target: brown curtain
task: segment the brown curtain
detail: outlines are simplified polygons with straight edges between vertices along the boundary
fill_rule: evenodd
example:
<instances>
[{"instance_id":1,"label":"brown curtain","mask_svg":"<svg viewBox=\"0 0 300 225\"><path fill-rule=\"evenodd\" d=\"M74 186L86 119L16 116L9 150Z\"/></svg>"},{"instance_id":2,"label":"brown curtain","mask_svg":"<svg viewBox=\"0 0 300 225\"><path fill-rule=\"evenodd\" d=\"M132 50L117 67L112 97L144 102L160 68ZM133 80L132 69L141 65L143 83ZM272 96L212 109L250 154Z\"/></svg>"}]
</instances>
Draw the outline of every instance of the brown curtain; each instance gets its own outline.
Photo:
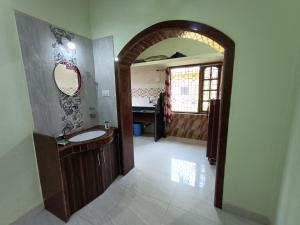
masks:
<instances>
[{"instance_id":1,"label":"brown curtain","mask_svg":"<svg viewBox=\"0 0 300 225\"><path fill-rule=\"evenodd\" d=\"M171 73L170 68L167 68L166 71L165 87L165 91L164 108L164 113L166 120L167 123L171 123L173 118L173 114L171 108Z\"/></svg>"}]
</instances>

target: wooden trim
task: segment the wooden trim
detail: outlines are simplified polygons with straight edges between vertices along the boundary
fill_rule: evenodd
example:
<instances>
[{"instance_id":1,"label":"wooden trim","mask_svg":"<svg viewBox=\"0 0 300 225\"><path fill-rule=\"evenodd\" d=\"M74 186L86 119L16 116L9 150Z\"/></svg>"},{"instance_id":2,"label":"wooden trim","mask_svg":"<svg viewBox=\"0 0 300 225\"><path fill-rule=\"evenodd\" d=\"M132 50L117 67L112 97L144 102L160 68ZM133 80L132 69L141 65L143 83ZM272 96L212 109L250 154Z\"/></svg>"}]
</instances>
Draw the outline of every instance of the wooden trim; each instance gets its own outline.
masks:
<instances>
[{"instance_id":1,"label":"wooden trim","mask_svg":"<svg viewBox=\"0 0 300 225\"><path fill-rule=\"evenodd\" d=\"M235 46L232 42L233 45L229 47L225 48L223 70L223 75L221 78L221 91L220 96L221 100L220 111L219 132L217 157L216 170L215 196L214 205L219 208L222 208L223 200L224 179L225 171L226 152L227 142L228 128L230 109L231 96L233 73Z\"/></svg>"},{"instance_id":2,"label":"wooden trim","mask_svg":"<svg viewBox=\"0 0 300 225\"><path fill-rule=\"evenodd\" d=\"M131 91L131 82L130 69L130 65L123 64L119 63L117 66L116 79L117 79L116 83L117 99L118 119L118 123L120 131L120 139L122 174L124 175L128 173L134 166L134 159L133 142L132 125L133 121Z\"/></svg>"},{"instance_id":3,"label":"wooden trim","mask_svg":"<svg viewBox=\"0 0 300 225\"><path fill-rule=\"evenodd\" d=\"M123 174L128 173L134 166L134 159L132 129L131 95L130 67L138 56L146 49L162 40L173 37L179 37L182 32L189 31L204 35L220 44L224 49L223 75L221 79L220 95L221 97L220 116L218 140L217 166L215 194L215 206L222 209L223 190L227 140L228 127L233 71L234 62L235 44L232 39L222 32L208 25L196 22L181 20L173 20L158 23L151 26L140 32L127 43L118 56L119 61L116 65L116 78L117 100L118 114L120 133L120 141L121 143Z\"/></svg>"},{"instance_id":4,"label":"wooden trim","mask_svg":"<svg viewBox=\"0 0 300 225\"><path fill-rule=\"evenodd\" d=\"M33 135L35 146L37 160L40 180L45 209L52 213L64 221L67 222L70 215L70 211L68 207L68 203L66 197L66 193L64 187L64 181L62 175L61 167L61 163L59 153L57 149L57 140L53 137L41 134L35 133Z\"/></svg>"}]
</instances>

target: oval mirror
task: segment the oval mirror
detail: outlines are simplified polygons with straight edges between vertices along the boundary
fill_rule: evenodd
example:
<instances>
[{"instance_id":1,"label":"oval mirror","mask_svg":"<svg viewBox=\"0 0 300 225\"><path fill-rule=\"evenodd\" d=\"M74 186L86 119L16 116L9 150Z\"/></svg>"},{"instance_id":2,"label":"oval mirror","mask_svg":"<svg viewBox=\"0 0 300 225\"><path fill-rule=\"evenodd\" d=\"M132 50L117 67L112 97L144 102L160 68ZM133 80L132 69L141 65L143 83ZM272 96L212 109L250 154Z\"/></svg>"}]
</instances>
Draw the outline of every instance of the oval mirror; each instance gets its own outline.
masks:
<instances>
[{"instance_id":1,"label":"oval mirror","mask_svg":"<svg viewBox=\"0 0 300 225\"><path fill-rule=\"evenodd\" d=\"M79 92L81 85L81 77L80 72L76 65L69 63L65 62L61 62L57 64L56 65L54 71L54 76L55 82L59 90L65 94L69 96L73 96Z\"/></svg>"}]
</instances>

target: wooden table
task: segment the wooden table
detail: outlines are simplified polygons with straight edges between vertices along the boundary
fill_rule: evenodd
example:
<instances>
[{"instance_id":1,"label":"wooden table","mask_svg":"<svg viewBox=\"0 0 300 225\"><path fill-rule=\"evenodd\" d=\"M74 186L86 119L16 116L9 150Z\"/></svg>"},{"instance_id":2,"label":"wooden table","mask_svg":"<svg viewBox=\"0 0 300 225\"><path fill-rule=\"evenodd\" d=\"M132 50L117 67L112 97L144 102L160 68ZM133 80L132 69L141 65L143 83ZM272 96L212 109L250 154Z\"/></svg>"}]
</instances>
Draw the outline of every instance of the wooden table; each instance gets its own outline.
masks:
<instances>
[{"instance_id":1,"label":"wooden table","mask_svg":"<svg viewBox=\"0 0 300 225\"><path fill-rule=\"evenodd\" d=\"M133 122L136 123L149 124L153 124L154 128L154 140L155 142L159 140L161 137L165 136L164 121L163 116L160 110L156 106L154 107L134 107L132 108L133 116Z\"/></svg>"}]
</instances>

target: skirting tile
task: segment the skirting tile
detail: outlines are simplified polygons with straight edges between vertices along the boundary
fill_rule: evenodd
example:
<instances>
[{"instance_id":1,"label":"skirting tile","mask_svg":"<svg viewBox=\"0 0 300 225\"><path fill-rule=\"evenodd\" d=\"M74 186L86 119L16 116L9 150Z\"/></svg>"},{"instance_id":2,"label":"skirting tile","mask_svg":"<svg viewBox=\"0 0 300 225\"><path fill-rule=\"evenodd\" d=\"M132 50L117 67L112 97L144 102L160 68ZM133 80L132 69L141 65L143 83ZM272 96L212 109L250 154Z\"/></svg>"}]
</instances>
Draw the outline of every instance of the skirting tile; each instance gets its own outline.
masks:
<instances>
[{"instance_id":1,"label":"skirting tile","mask_svg":"<svg viewBox=\"0 0 300 225\"><path fill-rule=\"evenodd\" d=\"M243 217L248 219L259 223L265 225L271 225L271 223L269 219L265 216L257 213L251 212L247 210L239 208L240 207L232 206L234 205L224 203L223 206L223 210L236 215Z\"/></svg>"},{"instance_id":2,"label":"skirting tile","mask_svg":"<svg viewBox=\"0 0 300 225\"><path fill-rule=\"evenodd\" d=\"M32 218L36 216L44 209L44 204L42 203L32 209L28 212L19 218L14 222L9 225L15 225L22 224L22 221L30 220L30 218Z\"/></svg>"}]
</instances>

